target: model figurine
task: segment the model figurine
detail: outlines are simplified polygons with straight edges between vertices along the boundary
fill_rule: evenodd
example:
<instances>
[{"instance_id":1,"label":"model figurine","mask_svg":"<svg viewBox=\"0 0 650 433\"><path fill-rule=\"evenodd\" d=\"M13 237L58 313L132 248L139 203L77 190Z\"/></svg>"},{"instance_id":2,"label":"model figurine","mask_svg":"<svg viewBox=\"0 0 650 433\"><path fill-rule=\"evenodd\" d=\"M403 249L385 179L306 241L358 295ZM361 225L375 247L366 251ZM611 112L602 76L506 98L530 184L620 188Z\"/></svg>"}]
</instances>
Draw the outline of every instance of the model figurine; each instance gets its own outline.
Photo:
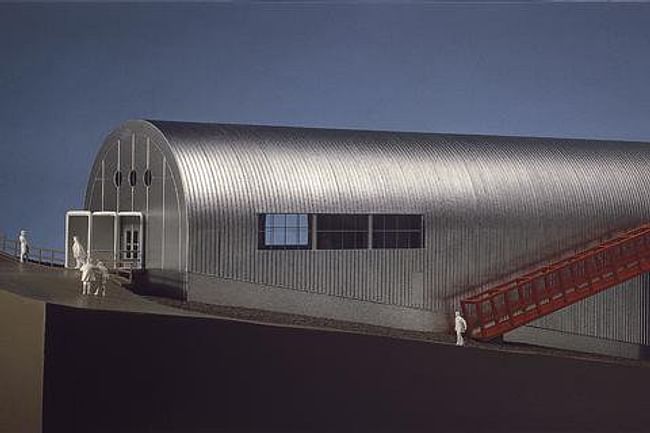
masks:
<instances>
[{"instance_id":1,"label":"model figurine","mask_svg":"<svg viewBox=\"0 0 650 433\"><path fill-rule=\"evenodd\" d=\"M91 288L92 284L95 280L94 267L91 260L89 259L80 268L81 272L82 290L82 295L89 295L91 292Z\"/></svg>"},{"instance_id":2,"label":"model figurine","mask_svg":"<svg viewBox=\"0 0 650 433\"><path fill-rule=\"evenodd\" d=\"M86 257L86 253L82 244L81 244L76 236L73 236L73 244L72 248L73 256L76 262L75 269L80 269L84 262Z\"/></svg>"},{"instance_id":3,"label":"model figurine","mask_svg":"<svg viewBox=\"0 0 650 433\"><path fill-rule=\"evenodd\" d=\"M464 318L461 316L459 311L455 311L455 324L454 328L456 333L457 338L456 345L459 346L464 346L464 339L462 334L467 330L467 324Z\"/></svg>"},{"instance_id":4,"label":"model figurine","mask_svg":"<svg viewBox=\"0 0 650 433\"><path fill-rule=\"evenodd\" d=\"M28 260L29 250L29 246L25 230L21 230L19 235L20 253L20 262L23 263Z\"/></svg>"},{"instance_id":5,"label":"model figurine","mask_svg":"<svg viewBox=\"0 0 650 433\"><path fill-rule=\"evenodd\" d=\"M106 286L109 276L108 270L102 261L98 261L95 268L98 273L98 278L100 285L96 289L94 293L95 296L97 296L101 293L101 297L105 296L106 290Z\"/></svg>"}]
</instances>

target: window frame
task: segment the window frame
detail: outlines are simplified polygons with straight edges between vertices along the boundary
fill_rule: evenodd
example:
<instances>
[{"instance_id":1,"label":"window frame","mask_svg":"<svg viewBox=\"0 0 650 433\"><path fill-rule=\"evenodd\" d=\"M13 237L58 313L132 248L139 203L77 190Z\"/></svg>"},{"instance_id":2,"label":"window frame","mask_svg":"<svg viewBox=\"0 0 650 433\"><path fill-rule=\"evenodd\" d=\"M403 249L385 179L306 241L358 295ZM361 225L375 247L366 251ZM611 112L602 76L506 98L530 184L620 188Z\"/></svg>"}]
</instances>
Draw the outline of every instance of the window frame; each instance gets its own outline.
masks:
<instances>
[{"instance_id":1,"label":"window frame","mask_svg":"<svg viewBox=\"0 0 650 433\"><path fill-rule=\"evenodd\" d=\"M397 249L402 250L421 249L425 248L425 232L424 215L420 214L373 214L372 234L371 237L372 249L381 250L392 250ZM408 218L417 218L418 222L418 228L414 228L413 221L404 221ZM415 233L419 241L415 247L412 238ZM394 238L388 247L386 241L389 236ZM408 246L400 246L405 239Z\"/></svg>"},{"instance_id":2,"label":"window frame","mask_svg":"<svg viewBox=\"0 0 650 433\"><path fill-rule=\"evenodd\" d=\"M258 224L258 250L311 250L332 251L385 250L410 250L425 249L425 214L406 214L342 213L309 213L269 212L257 214ZM284 230L285 242L287 237L287 230L296 229L299 240L305 233L301 231L306 229L306 244L267 244L267 230L266 221L269 216L295 216L299 217L306 216L308 225L305 227L299 223L295 226L286 224L278 226L272 224L271 228ZM337 246L321 247L321 236L328 233L341 235ZM350 243L344 238L346 234L354 234L354 241ZM322 227L326 217L336 217L340 219L332 218ZM357 217L356 222L352 219L345 220L346 217ZM392 239L386 247L386 238Z\"/></svg>"},{"instance_id":3,"label":"window frame","mask_svg":"<svg viewBox=\"0 0 650 433\"><path fill-rule=\"evenodd\" d=\"M270 212L266 213L257 213L258 227L258 250L312 250L312 239L313 215L307 213L275 212ZM307 244L266 244L266 234L267 230L266 223L268 215L278 216L281 215L286 216L291 215L295 215L299 218L304 214L307 218L307 224L306 228L307 232ZM298 229L298 235L300 238L300 231L303 227L299 224L296 226L271 226L274 228L280 228L284 230L285 234L285 242L287 229Z\"/></svg>"},{"instance_id":4,"label":"window frame","mask_svg":"<svg viewBox=\"0 0 650 433\"><path fill-rule=\"evenodd\" d=\"M314 249L319 250L359 250L370 249L370 214L346 213L320 213L314 214L315 222L315 228L314 235L316 240ZM321 247L321 235L340 235L339 247ZM353 247L344 247L349 240L346 241L345 235L354 235ZM331 219L323 230L322 223L325 218ZM361 242L356 241L358 235L361 235ZM336 222L336 217L341 220ZM338 227L332 227L337 224L338 222ZM345 220L346 216L350 219Z\"/></svg>"}]
</instances>

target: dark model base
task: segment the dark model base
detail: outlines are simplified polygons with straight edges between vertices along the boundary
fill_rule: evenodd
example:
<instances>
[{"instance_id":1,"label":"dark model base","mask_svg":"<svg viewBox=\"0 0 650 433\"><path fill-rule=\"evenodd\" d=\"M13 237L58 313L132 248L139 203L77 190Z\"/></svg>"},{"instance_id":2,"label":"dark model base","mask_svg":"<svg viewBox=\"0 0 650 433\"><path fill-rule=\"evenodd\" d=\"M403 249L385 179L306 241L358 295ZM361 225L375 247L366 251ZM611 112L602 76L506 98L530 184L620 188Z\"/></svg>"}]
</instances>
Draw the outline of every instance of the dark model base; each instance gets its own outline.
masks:
<instances>
[{"instance_id":1,"label":"dark model base","mask_svg":"<svg viewBox=\"0 0 650 433\"><path fill-rule=\"evenodd\" d=\"M648 425L647 392L650 385L650 369L532 355L523 355L470 348L333 332L266 326L222 320L89 310L47 304L46 313L43 426L45 432L113 432L364 431L474 431L550 432L555 431L636 431Z\"/></svg>"}]
</instances>

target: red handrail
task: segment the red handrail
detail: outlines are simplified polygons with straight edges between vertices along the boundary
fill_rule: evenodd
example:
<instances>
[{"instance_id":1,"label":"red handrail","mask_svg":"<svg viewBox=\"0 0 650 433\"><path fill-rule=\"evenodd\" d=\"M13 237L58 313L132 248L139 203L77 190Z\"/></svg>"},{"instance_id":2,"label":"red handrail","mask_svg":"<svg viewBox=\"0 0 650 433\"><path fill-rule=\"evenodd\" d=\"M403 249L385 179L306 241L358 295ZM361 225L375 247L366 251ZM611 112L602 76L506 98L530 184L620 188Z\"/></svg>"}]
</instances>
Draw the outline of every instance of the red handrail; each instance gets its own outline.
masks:
<instances>
[{"instance_id":1,"label":"red handrail","mask_svg":"<svg viewBox=\"0 0 650 433\"><path fill-rule=\"evenodd\" d=\"M500 283L482 292L462 300L461 307L472 336L478 339L491 339L525 324L642 274L650 271L650 223L619 234L596 246L584 250L572 256L538 268L504 283Z\"/></svg>"}]
</instances>

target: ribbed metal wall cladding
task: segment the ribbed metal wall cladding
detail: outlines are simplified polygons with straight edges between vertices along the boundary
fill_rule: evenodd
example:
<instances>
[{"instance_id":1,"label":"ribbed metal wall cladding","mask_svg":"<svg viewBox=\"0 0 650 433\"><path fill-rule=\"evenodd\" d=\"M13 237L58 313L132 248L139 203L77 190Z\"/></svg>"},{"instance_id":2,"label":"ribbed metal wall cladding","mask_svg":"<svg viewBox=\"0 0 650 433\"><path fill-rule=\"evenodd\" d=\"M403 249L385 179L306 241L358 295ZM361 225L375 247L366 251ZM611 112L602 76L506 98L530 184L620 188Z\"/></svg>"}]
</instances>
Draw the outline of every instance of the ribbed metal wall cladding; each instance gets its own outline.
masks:
<instances>
[{"instance_id":1,"label":"ribbed metal wall cladding","mask_svg":"<svg viewBox=\"0 0 650 433\"><path fill-rule=\"evenodd\" d=\"M650 280L646 274L618 286L607 291L533 322L531 325L539 327L558 330L608 339L633 343L650 344L649 330L648 309L650 302L650 295L647 291L650 287Z\"/></svg>"},{"instance_id":2,"label":"ribbed metal wall cladding","mask_svg":"<svg viewBox=\"0 0 650 433\"><path fill-rule=\"evenodd\" d=\"M165 138L182 182L187 218L187 267L190 272L400 306L447 311L456 306L461 296L483 285L577 247L619 229L625 229L650 220L650 145L645 143L533 138L428 134L186 123L155 121L128 122L128 128L145 133L155 127ZM424 215L426 235L424 249L331 251L318 250L264 251L257 249L257 214L270 213L414 213ZM645 281L638 280L627 289L604 294L545 322L546 326L584 332L595 330L598 315L632 309L641 319L631 324L620 318L596 334L647 342L647 335L640 333L648 306Z\"/></svg>"}]
</instances>

